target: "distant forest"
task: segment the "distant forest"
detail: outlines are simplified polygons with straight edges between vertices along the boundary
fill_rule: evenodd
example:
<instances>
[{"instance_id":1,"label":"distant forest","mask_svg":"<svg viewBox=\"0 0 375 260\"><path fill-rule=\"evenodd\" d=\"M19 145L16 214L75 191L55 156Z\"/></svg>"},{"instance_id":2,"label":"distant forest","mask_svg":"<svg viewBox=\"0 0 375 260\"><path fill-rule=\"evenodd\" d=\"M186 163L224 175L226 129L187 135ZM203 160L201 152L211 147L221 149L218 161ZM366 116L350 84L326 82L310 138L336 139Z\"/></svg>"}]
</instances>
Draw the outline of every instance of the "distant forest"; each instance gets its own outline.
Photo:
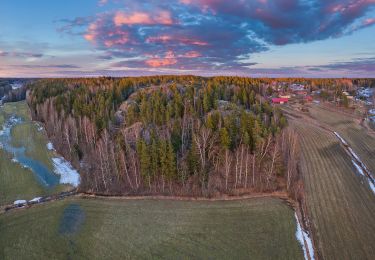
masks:
<instances>
[{"instance_id":1,"label":"distant forest","mask_svg":"<svg viewBox=\"0 0 375 260\"><path fill-rule=\"evenodd\" d=\"M166 194L200 196L213 196L217 194L237 194L243 192L261 192L285 189L296 196L302 187L297 168L298 146L296 134L289 130L287 121L280 109L276 106L271 106L266 96L272 95L272 84L303 83L312 90L375 85L373 80L319 79L267 79L232 77L218 77L208 78L192 76L151 76L153 77L74 79L42 79L29 84L27 99L34 118L44 123L48 134L58 151L73 163L80 171L82 180L80 188L83 191L104 194Z\"/></svg>"}]
</instances>

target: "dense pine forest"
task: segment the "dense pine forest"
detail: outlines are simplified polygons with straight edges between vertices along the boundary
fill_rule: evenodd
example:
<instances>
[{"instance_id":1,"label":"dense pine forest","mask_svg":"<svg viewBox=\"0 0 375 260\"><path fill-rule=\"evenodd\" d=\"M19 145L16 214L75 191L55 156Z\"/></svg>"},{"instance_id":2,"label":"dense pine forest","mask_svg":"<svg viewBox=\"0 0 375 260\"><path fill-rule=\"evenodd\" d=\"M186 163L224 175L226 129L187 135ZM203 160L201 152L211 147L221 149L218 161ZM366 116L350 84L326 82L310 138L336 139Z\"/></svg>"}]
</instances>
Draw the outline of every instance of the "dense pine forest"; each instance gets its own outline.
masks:
<instances>
[{"instance_id":1,"label":"dense pine forest","mask_svg":"<svg viewBox=\"0 0 375 260\"><path fill-rule=\"evenodd\" d=\"M298 147L296 134L290 131L287 126L287 121L278 107L272 106L264 96L272 94L271 84L275 80L233 77L221 77L207 78L192 76L155 76L151 77L78 79L43 79L29 84L27 100L31 108L33 117L45 124L47 132L58 151L73 163L80 171L82 180L80 188L82 191L106 194L163 194L211 196L224 193L231 194L272 191L285 188L294 193L301 189L297 168ZM319 89L325 86L339 86L329 80L277 79L283 83L303 82L312 89ZM340 80L341 86L354 83Z\"/></svg>"}]
</instances>

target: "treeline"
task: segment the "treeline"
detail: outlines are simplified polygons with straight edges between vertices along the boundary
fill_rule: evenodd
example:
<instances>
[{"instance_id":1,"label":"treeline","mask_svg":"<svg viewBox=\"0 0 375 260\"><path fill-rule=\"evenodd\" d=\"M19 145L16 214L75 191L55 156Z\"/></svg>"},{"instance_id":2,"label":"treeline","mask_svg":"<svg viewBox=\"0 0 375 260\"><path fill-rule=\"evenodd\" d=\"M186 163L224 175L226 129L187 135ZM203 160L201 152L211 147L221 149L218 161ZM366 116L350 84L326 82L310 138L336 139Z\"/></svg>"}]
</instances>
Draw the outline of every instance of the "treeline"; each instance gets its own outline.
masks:
<instances>
[{"instance_id":1,"label":"treeline","mask_svg":"<svg viewBox=\"0 0 375 260\"><path fill-rule=\"evenodd\" d=\"M77 79L58 79L40 80L28 86L30 91L27 99L35 119L44 122L48 133L56 148L80 170L82 181L80 190L98 193L117 194L160 193L183 195L213 195L217 193L232 193L258 191L273 191L285 186L292 187L298 178L296 169L295 151L290 149L290 140L294 137L283 130L287 125L286 119L278 108L271 106L262 94L270 79L257 79L234 77L224 77L206 78L190 76L154 76L156 77Z\"/></svg>"}]
</instances>

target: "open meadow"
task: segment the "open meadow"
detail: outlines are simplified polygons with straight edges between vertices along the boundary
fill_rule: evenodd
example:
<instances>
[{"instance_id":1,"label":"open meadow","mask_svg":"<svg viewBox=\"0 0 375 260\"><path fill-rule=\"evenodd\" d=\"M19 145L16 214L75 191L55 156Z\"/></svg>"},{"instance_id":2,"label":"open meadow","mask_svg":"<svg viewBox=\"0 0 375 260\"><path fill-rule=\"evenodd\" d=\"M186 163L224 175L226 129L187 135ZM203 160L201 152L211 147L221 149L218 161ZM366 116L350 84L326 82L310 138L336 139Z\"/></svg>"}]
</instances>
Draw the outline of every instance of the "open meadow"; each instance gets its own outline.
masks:
<instances>
[{"instance_id":1,"label":"open meadow","mask_svg":"<svg viewBox=\"0 0 375 260\"><path fill-rule=\"evenodd\" d=\"M375 197L364 178L358 174L352 163L351 158L347 153L337 137L328 129L318 125L338 126L345 124L341 128L337 128L349 144L353 144L353 149L358 149L358 154L365 156L364 152L367 148L370 153L372 148L366 147L359 149L360 144L354 148L354 144L360 139L363 143L367 137L360 128L350 133L351 126L354 130L354 125L349 118L340 119L339 115L329 117L329 113L319 108L311 109L314 120L307 114L303 115L299 112L299 117L290 117L289 122L292 127L296 129L299 134L302 153L300 167L304 179L308 210L317 249L322 259L371 259L375 254L375 245L370 241L375 241ZM371 157L363 157L363 161L371 163ZM316 114L318 110L322 110L320 114ZM368 145L374 140L368 140Z\"/></svg>"},{"instance_id":2,"label":"open meadow","mask_svg":"<svg viewBox=\"0 0 375 260\"><path fill-rule=\"evenodd\" d=\"M0 259L11 259L15 256L19 259L70 259L74 254L74 259L176 259L249 259L249 255L254 259L303 259L303 251L295 236L296 226L293 209L281 200L273 198L258 198L235 201L190 201L156 200L88 199L71 198L64 200L40 205L24 210L16 210L0 215Z\"/></svg>"}]
</instances>

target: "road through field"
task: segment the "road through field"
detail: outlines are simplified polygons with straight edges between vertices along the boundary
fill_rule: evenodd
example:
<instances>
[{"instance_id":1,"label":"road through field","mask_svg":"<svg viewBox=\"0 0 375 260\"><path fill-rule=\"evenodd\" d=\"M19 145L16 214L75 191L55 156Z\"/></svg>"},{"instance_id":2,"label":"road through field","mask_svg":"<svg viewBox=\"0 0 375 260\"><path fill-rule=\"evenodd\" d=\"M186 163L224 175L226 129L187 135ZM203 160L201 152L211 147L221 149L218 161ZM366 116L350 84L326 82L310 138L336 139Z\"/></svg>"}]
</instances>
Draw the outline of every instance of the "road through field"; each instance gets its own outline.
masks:
<instances>
[{"instance_id":1,"label":"road through field","mask_svg":"<svg viewBox=\"0 0 375 260\"><path fill-rule=\"evenodd\" d=\"M351 160L351 158L345 150L340 141L329 128L334 126L334 122L323 120L321 116L311 116L298 112L294 117L290 116L289 123L299 133L301 145L301 162L300 167L304 179L308 212L312 225L315 243L320 258L325 259L371 259L375 254L375 220L375 197L363 176L359 175ZM350 145L357 141L349 135L344 136ZM365 163L372 163L371 158L368 157ZM357 138L368 138L357 134ZM357 151L360 156L365 153Z\"/></svg>"}]
</instances>

